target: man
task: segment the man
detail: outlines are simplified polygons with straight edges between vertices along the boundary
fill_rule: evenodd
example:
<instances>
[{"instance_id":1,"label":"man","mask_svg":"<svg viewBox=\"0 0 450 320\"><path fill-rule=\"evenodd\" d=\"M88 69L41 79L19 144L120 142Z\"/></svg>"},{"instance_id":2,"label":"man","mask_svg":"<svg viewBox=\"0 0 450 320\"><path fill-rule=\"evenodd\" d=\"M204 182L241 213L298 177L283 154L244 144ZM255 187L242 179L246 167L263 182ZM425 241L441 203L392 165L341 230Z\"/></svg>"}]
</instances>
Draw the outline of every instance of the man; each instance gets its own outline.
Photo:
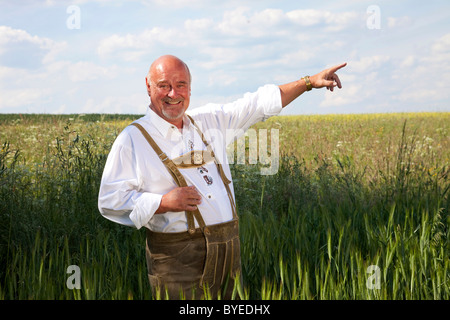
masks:
<instances>
[{"instance_id":1,"label":"man","mask_svg":"<svg viewBox=\"0 0 450 320\"><path fill-rule=\"evenodd\" d=\"M145 116L137 120L120 133L113 145L105 165L99 193L99 210L103 216L115 222L138 228L145 227L147 233L146 252L149 280L154 294L168 295L171 299L186 298L202 298L206 292L213 297L230 298L234 282L241 269L238 218L234 201L234 191L229 167L225 160L227 143L254 124L277 114L287 105L306 91L316 88L326 88L333 91L335 87L341 88L341 83L336 73L344 64L327 69L311 77L306 77L280 86L266 85L234 102L222 105L209 104L186 113L189 106L191 90L191 74L186 64L177 57L166 54L153 62L146 78L147 91L150 97L150 105Z\"/></svg>"}]
</instances>

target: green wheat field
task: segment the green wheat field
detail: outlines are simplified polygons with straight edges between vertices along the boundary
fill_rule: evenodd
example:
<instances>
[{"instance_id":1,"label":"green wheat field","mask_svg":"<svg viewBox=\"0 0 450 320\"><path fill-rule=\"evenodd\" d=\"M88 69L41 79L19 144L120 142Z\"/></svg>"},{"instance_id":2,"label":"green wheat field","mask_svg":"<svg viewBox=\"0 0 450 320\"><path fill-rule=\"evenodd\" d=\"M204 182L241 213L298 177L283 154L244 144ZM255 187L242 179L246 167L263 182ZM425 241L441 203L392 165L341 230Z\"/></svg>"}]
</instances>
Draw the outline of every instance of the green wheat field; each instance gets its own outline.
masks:
<instances>
[{"instance_id":1,"label":"green wheat field","mask_svg":"<svg viewBox=\"0 0 450 320\"><path fill-rule=\"evenodd\" d=\"M243 299L322 300L410 300L450 300L450 222L449 205L450 113L401 113L395 114L280 116L254 126L252 130L279 130L279 168L275 175L260 175L260 164L231 164L240 221L243 285L236 285L234 298ZM105 161L114 139L122 129L139 116L135 115L20 115L0 114L0 300L10 300L165 299L152 296L147 278L145 256L145 231L119 225L102 218L97 209L98 189ZM79 289L69 287L69 266L79 266Z\"/></svg>"}]
</instances>

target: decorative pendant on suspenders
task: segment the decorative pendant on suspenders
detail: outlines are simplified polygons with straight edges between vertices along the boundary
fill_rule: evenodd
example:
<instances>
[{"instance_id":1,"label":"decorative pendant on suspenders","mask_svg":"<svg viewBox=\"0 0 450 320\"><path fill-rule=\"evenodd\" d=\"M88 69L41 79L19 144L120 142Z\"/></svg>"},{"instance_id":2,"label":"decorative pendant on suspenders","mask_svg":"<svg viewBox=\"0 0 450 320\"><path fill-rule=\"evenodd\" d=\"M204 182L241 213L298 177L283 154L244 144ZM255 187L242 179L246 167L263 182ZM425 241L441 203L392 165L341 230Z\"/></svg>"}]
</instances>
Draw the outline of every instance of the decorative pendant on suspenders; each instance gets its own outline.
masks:
<instances>
[{"instance_id":1,"label":"decorative pendant on suspenders","mask_svg":"<svg viewBox=\"0 0 450 320\"><path fill-rule=\"evenodd\" d=\"M196 164L202 164L203 160L203 157L201 152L197 152L193 154L193 163Z\"/></svg>"},{"instance_id":2,"label":"decorative pendant on suspenders","mask_svg":"<svg viewBox=\"0 0 450 320\"><path fill-rule=\"evenodd\" d=\"M191 152L194 148L194 142L190 139L188 139L188 146Z\"/></svg>"},{"instance_id":3,"label":"decorative pendant on suspenders","mask_svg":"<svg viewBox=\"0 0 450 320\"><path fill-rule=\"evenodd\" d=\"M213 184L213 180L211 176L207 175L208 170L204 167L202 166L197 168L197 171L201 174L207 185L209 185Z\"/></svg>"},{"instance_id":4,"label":"decorative pendant on suspenders","mask_svg":"<svg viewBox=\"0 0 450 320\"><path fill-rule=\"evenodd\" d=\"M197 165L202 164L203 160L203 157L201 152L194 152L192 155L192 164L196 164ZM187 143L189 148L191 152L194 150L194 142L190 139L188 139Z\"/></svg>"}]
</instances>

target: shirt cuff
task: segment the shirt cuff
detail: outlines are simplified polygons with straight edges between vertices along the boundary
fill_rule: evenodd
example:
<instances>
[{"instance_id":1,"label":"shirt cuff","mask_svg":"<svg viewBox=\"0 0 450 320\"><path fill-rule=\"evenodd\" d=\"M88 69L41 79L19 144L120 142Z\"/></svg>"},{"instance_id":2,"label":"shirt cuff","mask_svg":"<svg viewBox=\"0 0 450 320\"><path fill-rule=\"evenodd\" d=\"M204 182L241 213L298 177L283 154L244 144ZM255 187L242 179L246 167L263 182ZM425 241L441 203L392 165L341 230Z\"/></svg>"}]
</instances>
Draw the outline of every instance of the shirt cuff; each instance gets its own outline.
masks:
<instances>
[{"instance_id":1,"label":"shirt cuff","mask_svg":"<svg viewBox=\"0 0 450 320\"><path fill-rule=\"evenodd\" d=\"M134 208L130 214L130 218L138 230L139 229L147 224L153 216L157 209L159 208L162 197L162 195L153 193L143 193L137 200Z\"/></svg>"},{"instance_id":2,"label":"shirt cuff","mask_svg":"<svg viewBox=\"0 0 450 320\"><path fill-rule=\"evenodd\" d=\"M264 107L264 116L263 121L273 116L278 115L282 111L282 107L281 92L279 86L273 84L269 84L264 86L260 93L261 94L260 99L263 103Z\"/></svg>"}]
</instances>

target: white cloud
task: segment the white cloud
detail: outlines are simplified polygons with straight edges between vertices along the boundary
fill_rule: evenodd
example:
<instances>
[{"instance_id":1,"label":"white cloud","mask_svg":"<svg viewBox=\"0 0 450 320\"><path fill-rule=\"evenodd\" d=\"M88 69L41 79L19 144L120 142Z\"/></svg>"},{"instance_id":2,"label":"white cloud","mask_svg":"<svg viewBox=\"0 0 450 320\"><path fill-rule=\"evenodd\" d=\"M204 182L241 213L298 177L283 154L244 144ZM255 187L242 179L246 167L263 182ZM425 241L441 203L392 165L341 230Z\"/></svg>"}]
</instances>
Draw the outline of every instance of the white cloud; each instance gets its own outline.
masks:
<instances>
[{"instance_id":1,"label":"white cloud","mask_svg":"<svg viewBox=\"0 0 450 320\"><path fill-rule=\"evenodd\" d=\"M100 57L104 58L118 55L125 61L139 61L139 59L153 48L163 45L174 47L186 46L188 43L186 36L179 30L174 28L167 28L154 27L154 28L145 30L138 34L127 34L123 36L115 34L102 40L97 48L97 52Z\"/></svg>"},{"instance_id":2,"label":"white cloud","mask_svg":"<svg viewBox=\"0 0 450 320\"><path fill-rule=\"evenodd\" d=\"M431 88L421 87L423 88L416 88L414 89L408 88L408 90L401 90L398 96L395 97L395 100L403 102L409 102L413 101L418 102L424 102L432 100L438 95L440 94L440 90Z\"/></svg>"},{"instance_id":3,"label":"white cloud","mask_svg":"<svg viewBox=\"0 0 450 320\"><path fill-rule=\"evenodd\" d=\"M225 12L222 20L216 27L218 31L227 36L240 36L254 38L265 37L285 33L284 29L276 28L285 21L285 15L283 11L279 9L267 9L257 12L252 13L250 8L246 7L239 7L234 10Z\"/></svg>"},{"instance_id":4,"label":"white cloud","mask_svg":"<svg viewBox=\"0 0 450 320\"><path fill-rule=\"evenodd\" d=\"M228 86L234 83L238 80L238 78L227 72L221 71L215 73L213 74L215 75L211 75L207 78L209 78L208 85L210 87L221 87Z\"/></svg>"},{"instance_id":5,"label":"white cloud","mask_svg":"<svg viewBox=\"0 0 450 320\"><path fill-rule=\"evenodd\" d=\"M132 94L125 96L117 95L104 97L100 99L94 98L88 98L83 106L76 112L87 113L119 113L140 114L144 114L148 105L147 100L145 100L145 96L142 94Z\"/></svg>"},{"instance_id":6,"label":"white cloud","mask_svg":"<svg viewBox=\"0 0 450 320\"><path fill-rule=\"evenodd\" d=\"M111 4L111 3L115 4L123 2L124 1L118 0L45 0L45 5L48 6L52 6L63 5L67 6L72 5L80 5L88 3L94 3ZM31 2L35 3L38 1L32 0L25 0Z\"/></svg>"},{"instance_id":7,"label":"white cloud","mask_svg":"<svg viewBox=\"0 0 450 320\"><path fill-rule=\"evenodd\" d=\"M64 51L67 47L67 42L57 42L45 37L33 36L24 30L16 29L6 26L0 26L0 55L4 63L17 64L23 63L24 58L29 66L37 67L43 64L50 63L56 59L58 55Z\"/></svg>"},{"instance_id":8,"label":"white cloud","mask_svg":"<svg viewBox=\"0 0 450 320\"><path fill-rule=\"evenodd\" d=\"M407 16L402 16L404 17L388 17L387 20L389 29L390 28L397 28L408 27L412 26L414 22L412 18Z\"/></svg>"},{"instance_id":9,"label":"white cloud","mask_svg":"<svg viewBox=\"0 0 450 320\"><path fill-rule=\"evenodd\" d=\"M48 90L43 90L35 88L10 89L6 90L2 88L0 91L0 110L4 108L13 108L18 107L29 104L33 104L33 103L37 104L47 97L47 93L48 95Z\"/></svg>"},{"instance_id":10,"label":"white cloud","mask_svg":"<svg viewBox=\"0 0 450 320\"><path fill-rule=\"evenodd\" d=\"M385 55L376 55L372 56L369 56L360 58L359 60L353 61L349 61L348 66L348 71L350 72L361 73L366 73L380 68L386 63L390 60L390 57Z\"/></svg>"},{"instance_id":11,"label":"white cloud","mask_svg":"<svg viewBox=\"0 0 450 320\"><path fill-rule=\"evenodd\" d=\"M343 89L336 89L332 92L327 90L324 95L324 100L320 103L320 107L334 107L339 106L339 107L353 104L358 103L364 100L368 95L368 93L364 91L364 88L362 84L344 84Z\"/></svg>"},{"instance_id":12,"label":"white cloud","mask_svg":"<svg viewBox=\"0 0 450 320\"><path fill-rule=\"evenodd\" d=\"M145 46L149 46L144 42L138 40L144 36L140 35L134 35L128 34L124 36L119 35L115 34L102 40L97 48L97 52L101 57L105 57L113 53L118 50L130 48L137 49L141 49Z\"/></svg>"},{"instance_id":13,"label":"white cloud","mask_svg":"<svg viewBox=\"0 0 450 320\"><path fill-rule=\"evenodd\" d=\"M429 104L433 103L432 101L440 100L444 101L450 99L450 91L448 90L450 81L450 66L448 62L450 59L450 34L446 34L432 43L430 50L421 55L409 55L393 72L391 77L399 82L398 89L398 93L394 99L403 102L409 102ZM405 73L405 67L409 68Z\"/></svg>"},{"instance_id":14,"label":"white cloud","mask_svg":"<svg viewBox=\"0 0 450 320\"><path fill-rule=\"evenodd\" d=\"M355 12L339 12L335 13L328 11L312 9L308 9L304 10L297 10L291 11L286 14L287 18L294 23L306 27L315 26L320 24L324 24L328 26L327 30L332 31L339 31L357 21L360 21L362 15Z\"/></svg>"},{"instance_id":15,"label":"white cloud","mask_svg":"<svg viewBox=\"0 0 450 320\"><path fill-rule=\"evenodd\" d=\"M287 17L293 22L302 26L310 26L318 24L322 22L323 22L324 16L324 12L317 10L310 9L306 10L297 10L291 11L287 13Z\"/></svg>"},{"instance_id":16,"label":"white cloud","mask_svg":"<svg viewBox=\"0 0 450 320\"><path fill-rule=\"evenodd\" d=\"M432 47L432 52L434 55L449 54L450 52L450 33L449 33L436 40Z\"/></svg>"},{"instance_id":17,"label":"white cloud","mask_svg":"<svg viewBox=\"0 0 450 320\"><path fill-rule=\"evenodd\" d=\"M162 46L184 48L191 48L193 44L201 51L208 54L213 51L226 53L226 57L220 54L211 56L214 60L234 62L236 60L229 57L240 53L230 51L242 51L242 48L258 45L258 40L263 41L266 47L272 43L276 44L280 39L290 39L290 43L284 45L290 45L303 42L312 38L300 27L307 25L322 23L330 30L341 30L358 20L358 15L353 12L332 13L327 11L313 10L298 10L286 12L280 9L266 9L259 11L253 11L248 7L238 7L232 10L224 12L221 20L215 21L210 18L188 19L181 25L172 26L168 28L154 27L135 34L128 33L124 35L116 34L107 37L100 42L97 51L100 57L105 58L111 55L118 55L127 61L136 60L151 51ZM220 46L215 45L216 39L221 39Z\"/></svg>"},{"instance_id":18,"label":"white cloud","mask_svg":"<svg viewBox=\"0 0 450 320\"><path fill-rule=\"evenodd\" d=\"M14 68L0 65L0 110L4 109L22 107L28 105L39 105L48 100L53 89L49 86L42 85L48 81L49 75L48 71L36 71L19 68Z\"/></svg>"},{"instance_id":19,"label":"white cloud","mask_svg":"<svg viewBox=\"0 0 450 320\"><path fill-rule=\"evenodd\" d=\"M190 7L194 5L200 5L206 1L202 0L141 0L141 4L142 3L149 6L154 5L160 6L161 7L165 7L173 9L177 9L185 7Z\"/></svg>"},{"instance_id":20,"label":"white cloud","mask_svg":"<svg viewBox=\"0 0 450 320\"><path fill-rule=\"evenodd\" d=\"M91 62L81 61L70 65L67 70L68 72L69 79L74 82L89 81L100 79L110 79L116 77L118 70L118 66L106 67L98 66Z\"/></svg>"},{"instance_id":21,"label":"white cloud","mask_svg":"<svg viewBox=\"0 0 450 320\"><path fill-rule=\"evenodd\" d=\"M23 30L18 29L14 29L10 27L6 26L0 26L0 44L2 47L9 44L14 43L22 42L24 41L36 44L43 49L50 47L52 42L50 39L40 38L36 36L32 36L27 32Z\"/></svg>"},{"instance_id":22,"label":"white cloud","mask_svg":"<svg viewBox=\"0 0 450 320\"><path fill-rule=\"evenodd\" d=\"M75 62L61 59L61 52L66 49L66 43L52 40L48 38L32 35L26 31L9 27L0 26L0 53L2 64L0 68L0 110L13 110L20 107L36 113L36 108L46 108L47 104L54 102L62 95L77 91L76 83L100 79L104 81L115 77L120 69L115 65L106 67L97 65L91 61L83 61ZM123 74L127 69L125 68L119 71Z\"/></svg>"},{"instance_id":23,"label":"white cloud","mask_svg":"<svg viewBox=\"0 0 450 320\"><path fill-rule=\"evenodd\" d=\"M311 50L306 50L303 48L293 52L287 52L283 54L282 55L278 61L278 63L288 66L289 65L294 65L302 63L302 64L306 62L312 58L317 54L317 50L314 48L309 49Z\"/></svg>"},{"instance_id":24,"label":"white cloud","mask_svg":"<svg viewBox=\"0 0 450 320\"><path fill-rule=\"evenodd\" d=\"M408 55L400 62L399 66L402 68L409 68L413 66L417 59L416 58L414 55Z\"/></svg>"},{"instance_id":25,"label":"white cloud","mask_svg":"<svg viewBox=\"0 0 450 320\"><path fill-rule=\"evenodd\" d=\"M204 32L210 29L214 26L214 23L213 19L207 18L202 18L200 19L187 19L184 24L184 26L188 31L196 33L197 32Z\"/></svg>"}]
</instances>

